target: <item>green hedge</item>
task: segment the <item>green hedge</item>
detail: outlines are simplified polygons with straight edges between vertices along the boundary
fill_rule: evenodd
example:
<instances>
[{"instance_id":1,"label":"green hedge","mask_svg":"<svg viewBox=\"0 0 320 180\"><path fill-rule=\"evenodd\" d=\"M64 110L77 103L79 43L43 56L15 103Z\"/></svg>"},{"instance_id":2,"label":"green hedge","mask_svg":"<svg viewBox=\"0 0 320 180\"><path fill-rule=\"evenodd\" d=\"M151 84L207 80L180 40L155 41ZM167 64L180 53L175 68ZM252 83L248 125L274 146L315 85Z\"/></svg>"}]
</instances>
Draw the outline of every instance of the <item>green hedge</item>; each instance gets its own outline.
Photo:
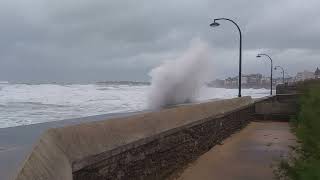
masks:
<instances>
[{"instance_id":1,"label":"green hedge","mask_svg":"<svg viewBox=\"0 0 320 180\"><path fill-rule=\"evenodd\" d=\"M280 179L307 180L320 180L320 85L310 83L312 84L304 84L299 87L303 94L300 100L300 106L298 116L292 119L293 130L298 140L298 145L295 149L295 153L290 161L284 161L280 163L280 173L277 174Z\"/></svg>"}]
</instances>

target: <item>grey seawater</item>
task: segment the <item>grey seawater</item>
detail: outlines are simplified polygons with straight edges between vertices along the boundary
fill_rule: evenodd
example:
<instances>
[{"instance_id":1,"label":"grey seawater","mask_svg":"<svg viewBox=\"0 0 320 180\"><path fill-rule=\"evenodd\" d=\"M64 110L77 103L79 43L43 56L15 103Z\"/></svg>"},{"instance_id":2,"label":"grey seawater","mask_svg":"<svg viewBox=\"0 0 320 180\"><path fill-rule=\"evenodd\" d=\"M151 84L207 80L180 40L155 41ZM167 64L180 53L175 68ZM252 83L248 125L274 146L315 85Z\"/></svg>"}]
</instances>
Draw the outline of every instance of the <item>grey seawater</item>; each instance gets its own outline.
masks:
<instances>
[{"instance_id":1,"label":"grey seawater","mask_svg":"<svg viewBox=\"0 0 320 180\"><path fill-rule=\"evenodd\" d=\"M84 85L74 84L65 85L53 84L40 84L36 85L24 84L12 84L0 85L0 171L1 179L12 179L25 157L31 150L33 145L44 131L49 128L59 127L87 122L105 120L111 118L129 116L137 113L148 112L147 101L149 85L115 84L107 84L88 84ZM237 93L237 89L226 89L203 87L197 102L206 101L210 99L223 99L236 97ZM243 95L250 95L254 97L260 97L268 95L269 91L264 89L257 90L251 89L243 90Z\"/></svg>"},{"instance_id":2,"label":"grey seawater","mask_svg":"<svg viewBox=\"0 0 320 180\"><path fill-rule=\"evenodd\" d=\"M102 114L139 111L139 110L146 109L146 97L145 95L148 89L148 85L117 84L102 83L98 84L70 84L66 85L56 84L39 84L35 85L31 84L11 84L1 85L0 96L0 128L32 124L55 121L66 119L90 116Z\"/></svg>"},{"instance_id":3,"label":"grey seawater","mask_svg":"<svg viewBox=\"0 0 320 180\"><path fill-rule=\"evenodd\" d=\"M58 121L66 119L92 116L101 114L118 113L133 112L148 109L147 100L150 87L148 84L136 84L128 82L123 84L115 83L76 84L0 84L0 128L2 128L40 123ZM203 87L200 92L197 100L200 101L211 99L224 99L237 97L237 89L230 89ZM243 89L243 95L249 95L255 97L260 97L268 95L269 91L265 89Z\"/></svg>"}]
</instances>

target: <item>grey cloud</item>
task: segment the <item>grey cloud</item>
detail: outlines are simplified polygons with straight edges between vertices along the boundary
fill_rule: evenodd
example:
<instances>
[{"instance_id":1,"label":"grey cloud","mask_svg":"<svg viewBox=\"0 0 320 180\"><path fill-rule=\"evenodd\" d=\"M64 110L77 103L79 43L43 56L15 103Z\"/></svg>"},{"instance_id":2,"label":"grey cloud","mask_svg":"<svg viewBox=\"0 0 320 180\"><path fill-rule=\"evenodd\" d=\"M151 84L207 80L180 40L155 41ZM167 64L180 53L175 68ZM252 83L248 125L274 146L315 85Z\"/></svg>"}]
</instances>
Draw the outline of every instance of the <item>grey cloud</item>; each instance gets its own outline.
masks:
<instances>
[{"instance_id":1,"label":"grey cloud","mask_svg":"<svg viewBox=\"0 0 320 180\"><path fill-rule=\"evenodd\" d=\"M237 69L237 62L238 34L233 25L227 22L222 22L220 27L213 29L208 26L214 17L229 17L238 22L242 29L244 41L244 67L245 73L262 72L268 74L265 65L255 59L254 54L263 50L273 55L277 63L287 67L291 74L304 69L311 69L319 64L319 45L320 15L318 11L320 4L317 0L309 0L305 2L298 0L274 0L270 1L258 0L228 1L206 0L193 1L189 0L161 1L133 0L121 1L111 0L107 1L97 0L58 0L54 1L44 0L32 0L22 2L18 0L2 0L0 4L0 22L3 26L0 30L0 79L14 81L77 81L120 80L148 80L148 71L159 64L164 60L173 58L186 48L189 41L195 37L199 37L208 42L213 48L212 58L215 77L223 77L229 75L236 75Z\"/></svg>"}]
</instances>

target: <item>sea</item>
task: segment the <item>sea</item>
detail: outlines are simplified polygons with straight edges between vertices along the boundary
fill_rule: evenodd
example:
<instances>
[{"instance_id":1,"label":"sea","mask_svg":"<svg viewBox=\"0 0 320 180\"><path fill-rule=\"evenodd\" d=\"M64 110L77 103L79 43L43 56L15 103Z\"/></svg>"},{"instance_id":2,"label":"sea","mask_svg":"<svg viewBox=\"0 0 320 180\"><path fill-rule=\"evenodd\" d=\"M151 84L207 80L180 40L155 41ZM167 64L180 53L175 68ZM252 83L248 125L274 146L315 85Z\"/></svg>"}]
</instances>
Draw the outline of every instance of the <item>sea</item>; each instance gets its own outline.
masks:
<instances>
[{"instance_id":1,"label":"sea","mask_svg":"<svg viewBox=\"0 0 320 180\"><path fill-rule=\"evenodd\" d=\"M78 84L59 84L55 83L47 84L32 84L16 83L0 82L0 128L10 127L62 120L81 117L104 114L115 113L120 113L140 111L148 109L147 101L148 93L151 89L149 84L141 83L116 83L112 82L102 83ZM205 86L201 88L197 101L205 101L211 99L225 99L237 97L238 89L233 89L215 88ZM266 96L270 93L268 89L243 89L242 96L251 96L255 98Z\"/></svg>"}]
</instances>

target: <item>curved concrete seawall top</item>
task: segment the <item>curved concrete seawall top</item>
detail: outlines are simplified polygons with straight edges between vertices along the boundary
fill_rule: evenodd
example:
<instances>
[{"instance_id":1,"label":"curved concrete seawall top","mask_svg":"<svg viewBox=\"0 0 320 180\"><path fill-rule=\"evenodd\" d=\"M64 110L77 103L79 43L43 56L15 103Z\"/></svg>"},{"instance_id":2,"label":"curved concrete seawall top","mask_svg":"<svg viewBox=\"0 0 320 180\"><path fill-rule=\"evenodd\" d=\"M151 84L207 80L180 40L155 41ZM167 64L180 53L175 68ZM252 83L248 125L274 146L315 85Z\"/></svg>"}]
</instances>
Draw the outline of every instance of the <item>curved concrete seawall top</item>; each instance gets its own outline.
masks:
<instances>
[{"instance_id":1,"label":"curved concrete seawall top","mask_svg":"<svg viewBox=\"0 0 320 180\"><path fill-rule=\"evenodd\" d=\"M73 173L89 165L97 162L100 155L110 156L133 147L139 146L138 140L147 139L174 129L206 119L216 117L240 108L243 108L253 104L251 97L233 98L232 99L194 104L183 105L155 112L151 112L134 115L129 117L109 119L104 121L85 123L77 125L60 128L50 129L41 136L38 142L34 147L32 151L26 159L16 177L17 180L38 180L42 179L55 180L71 180L73 177ZM125 147L114 152L114 150L120 147ZM130 144L132 146L124 146Z\"/></svg>"}]
</instances>

